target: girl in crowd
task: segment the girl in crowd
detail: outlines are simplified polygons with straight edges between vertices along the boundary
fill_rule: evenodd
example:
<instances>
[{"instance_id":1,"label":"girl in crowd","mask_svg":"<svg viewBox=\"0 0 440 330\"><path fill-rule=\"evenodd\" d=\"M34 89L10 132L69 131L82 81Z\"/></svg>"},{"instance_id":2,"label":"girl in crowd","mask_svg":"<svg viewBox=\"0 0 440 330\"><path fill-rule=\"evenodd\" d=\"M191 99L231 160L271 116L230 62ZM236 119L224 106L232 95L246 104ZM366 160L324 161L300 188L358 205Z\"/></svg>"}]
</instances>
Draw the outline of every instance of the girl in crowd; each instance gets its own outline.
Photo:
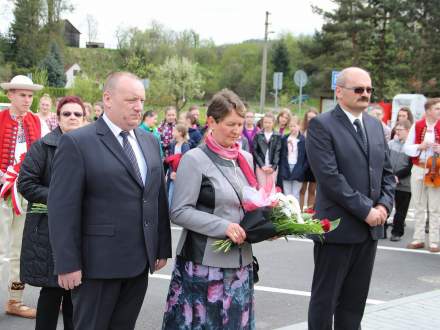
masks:
<instances>
[{"instance_id":1,"label":"girl in crowd","mask_svg":"<svg viewBox=\"0 0 440 330\"><path fill-rule=\"evenodd\" d=\"M279 134L282 136L289 133L288 132L289 124L292 116L290 110L287 108L282 108L277 117L277 126Z\"/></svg>"},{"instance_id":2,"label":"girl in crowd","mask_svg":"<svg viewBox=\"0 0 440 330\"><path fill-rule=\"evenodd\" d=\"M307 208L313 210L315 201L316 187L316 181L310 167L306 170L304 181L302 187L300 191L300 205L302 210L304 208L305 198L307 192ZM304 114L302 125L302 133L306 139L307 137L307 130L309 121L313 118L319 114L315 109L311 108Z\"/></svg>"},{"instance_id":3,"label":"girl in crowd","mask_svg":"<svg viewBox=\"0 0 440 330\"><path fill-rule=\"evenodd\" d=\"M73 330L73 323L72 318L73 310L70 292L59 287L57 277L54 273L53 259L49 236L47 213L38 214L30 212L35 203L47 204L47 200L52 168L53 159L59 141L62 135L83 126L85 122L85 108L80 98L75 96L68 96L61 99L58 104L57 111L59 126L51 132L33 144L22 165L18 181L18 188L20 192L29 202L24 228L20 263L20 274L22 282L35 286L41 287L37 308L36 323L36 330L56 330L61 303L64 325L64 329Z\"/></svg>"},{"instance_id":4,"label":"girl in crowd","mask_svg":"<svg viewBox=\"0 0 440 330\"><path fill-rule=\"evenodd\" d=\"M304 179L305 173L308 168L305 146L305 141L304 136L300 134L300 129L298 117L293 116L290 121L289 130L290 128L290 134L283 137L281 150L279 172L280 180L282 181L284 194L288 194L292 195L299 200L299 195Z\"/></svg>"},{"instance_id":5,"label":"girl in crowd","mask_svg":"<svg viewBox=\"0 0 440 330\"><path fill-rule=\"evenodd\" d=\"M410 125L414 124L414 118L410 108L406 107L403 107L398 111L396 123L394 128L392 129L391 134L391 140L395 138L395 133L396 135L395 128L399 122L406 120L407 120L412 124Z\"/></svg>"},{"instance_id":6,"label":"girl in crowd","mask_svg":"<svg viewBox=\"0 0 440 330\"><path fill-rule=\"evenodd\" d=\"M162 145L165 156L169 156L169 146L172 140L173 130L176 124L177 115L177 111L175 107L171 106L170 106L165 109L165 118L158 128L158 130L161 136Z\"/></svg>"},{"instance_id":7,"label":"girl in crowd","mask_svg":"<svg viewBox=\"0 0 440 330\"><path fill-rule=\"evenodd\" d=\"M139 127L152 134L157 140L159 144L160 146L161 144L161 137L156 127L157 121L157 114L156 112L152 110L148 110L143 114L142 121ZM163 157L163 152L161 147L160 149L161 157Z\"/></svg>"},{"instance_id":8,"label":"girl in crowd","mask_svg":"<svg viewBox=\"0 0 440 330\"><path fill-rule=\"evenodd\" d=\"M104 107L102 102L100 101L96 102L95 102L93 106L94 112L94 119L95 121L99 119L99 117L101 117L104 111Z\"/></svg>"},{"instance_id":9,"label":"girl in crowd","mask_svg":"<svg viewBox=\"0 0 440 330\"><path fill-rule=\"evenodd\" d=\"M52 104L52 100L48 94L44 94L40 99L39 106L39 110L37 114L41 119L45 121L50 131L54 130L58 125L58 119L56 114L52 112L51 113Z\"/></svg>"},{"instance_id":10,"label":"girl in crowd","mask_svg":"<svg viewBox=\"0 0 440 330\"><path fill-rule=\"evenodd\" d=\"M169 147L169 153L170 151L169 157L179 154L183 154L187 152L187 151L191 149L191 145L188 141L188 129L186 125L182 124L177 124L173 130L173 139ZM169 166L167 178L168 188L169 203L171 203L172 198L174 189L174 181L176 177L177 165L176 161L176 165L168 164ZM170 162L168 157L168 161L165 162Z\"/></svg>"},{"instance_id":11,"label":"girl in crowd","mask_svg":"<svg viewBox=\"0 0 440 330\"><path fill-rule=\"evenodd\" d=\"M266 113L262 120L263 129L255 136L254 145L254 153L253 153L256 164L256 173L258 182L260 187L264 187L267 191L275 192L275 187L277 176L281 147L281 135L280 135L274 131L275 116L271 113Z\"/></svg>"},{"instance_id":12,"label":"girl in crowd","mask_svg":"<svg viewBox=\"0 0 440 330\"><path fill-rule=\"evenodd\" d=\"M254 139L256 135L260 130L255 124L254 119L255 121L255 116L253 112L251 111L247 111L245 116L245 120L244 124L243 133L242 132L243 137L247 139L248 143L249 153L253 153L254 150L253 145Z\"/></svg>"},{"instance_id":13,"label":"girl in crowd","mask_svg":"<svg viewBox=\"0 0 440 330\"><path fill-rule=\"evenodd\" d=\"M197 125L198 123L197 117L193 114L193 113L189 112L186 115L186 126L188 127L189 143L191 147L191 148L195 148L200 142L202 138L202 136Z\"/></svg>"},{"instance_id":14,"label":"girl in crowd","mask_svg":"<svg viewBox=\"0 0 440 330\"><path fill-rule=\"evenodd\" d=\"M92 113L92 107L91 103L87 102L83 102L85 109L86 116L85 117L86 123L90 123L93 122Z\"/></svg>"},{"instance_id":15,"label":"girl in crowd","mask_svg":"<svg viewBox=\"0 0 440 330\"><path fill-rule=\"evenodd\" d=\"M207 120L212 132L207 134L204 144L187 152L182 159L177 176L171 210L171 221L184 228L177 248L176 259L168 294L162 329L218 329L255 330L254 307L254 289L251 245L245 241L247 235L239 224L244 215L241 205L241 191L244 186L256 186L256 182L252 169L252 158L250 154L239 150L236 141L240 135L244 121L245 109L239 97L229 90L223 90L213 96L207 111ZM218 239L223 239L229 237L235 244L228 253L216 253L212 245Z\"/></svg>"},{"instance_id":16,"label":"girl in crowd","mask_svg":"<svg viewBox=\"0 0 440 330\"><path fill-rule=\"evenodd\" d=\"M403 148L412 125L409 120L399 120L395 126L396 138L389 141L390 155L390 162L396 177L397 184L395 191L395 207L396 211L393 220L393 226L390 241L400 241L400 240L404 233L404 225L411 198L411 177L412 163L410 157L404 153Z\"/></svg>"}]
</instances>

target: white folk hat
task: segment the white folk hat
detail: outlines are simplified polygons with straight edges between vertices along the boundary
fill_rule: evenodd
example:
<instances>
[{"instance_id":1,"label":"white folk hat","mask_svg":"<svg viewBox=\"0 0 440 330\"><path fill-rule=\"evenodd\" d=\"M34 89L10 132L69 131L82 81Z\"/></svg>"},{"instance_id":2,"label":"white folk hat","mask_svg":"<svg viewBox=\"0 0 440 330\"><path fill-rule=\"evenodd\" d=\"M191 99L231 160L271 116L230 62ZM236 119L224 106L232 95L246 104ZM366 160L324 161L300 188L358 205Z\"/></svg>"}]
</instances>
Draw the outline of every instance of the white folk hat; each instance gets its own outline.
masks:
<instances>
[{"instance_id":1,"label":"white folk hat","mask_svg":"<svg viewBox=\"0 0 440 330\"><path fill-rule=\"evenodd\" d=\"M18 75L14 77L13 77L10 82L5 82L0 84L1 87L6 90L16 89L27 90L36 91L40 90L44 87L43 86L38 84L34 84L31 79L26 76L22 75Z\"/></svg>"}]
</instances>

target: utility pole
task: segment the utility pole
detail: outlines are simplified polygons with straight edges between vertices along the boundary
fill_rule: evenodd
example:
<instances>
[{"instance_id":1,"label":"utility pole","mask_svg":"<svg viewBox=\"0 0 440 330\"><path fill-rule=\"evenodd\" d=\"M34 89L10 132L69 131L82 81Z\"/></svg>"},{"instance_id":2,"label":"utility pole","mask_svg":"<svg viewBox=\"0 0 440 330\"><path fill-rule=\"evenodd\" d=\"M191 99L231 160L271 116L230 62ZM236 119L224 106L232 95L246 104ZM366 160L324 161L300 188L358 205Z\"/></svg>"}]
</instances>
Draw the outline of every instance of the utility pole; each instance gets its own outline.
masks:
<instances>
[{"instance_id":1,"label":"utility pole","mask_svg":"<svg viewBox=\"0 0 440 330\"><path fill-rule=\"evenodd\" d=\"M269 16L270 14L267 10L266 12L265 29L265 33L263 49L262 68L261 78L260 99L260 112L262 113L264 112L265 102L266 85L267 65L267 48L268 36Z\"/></svg>"}]
</instances>

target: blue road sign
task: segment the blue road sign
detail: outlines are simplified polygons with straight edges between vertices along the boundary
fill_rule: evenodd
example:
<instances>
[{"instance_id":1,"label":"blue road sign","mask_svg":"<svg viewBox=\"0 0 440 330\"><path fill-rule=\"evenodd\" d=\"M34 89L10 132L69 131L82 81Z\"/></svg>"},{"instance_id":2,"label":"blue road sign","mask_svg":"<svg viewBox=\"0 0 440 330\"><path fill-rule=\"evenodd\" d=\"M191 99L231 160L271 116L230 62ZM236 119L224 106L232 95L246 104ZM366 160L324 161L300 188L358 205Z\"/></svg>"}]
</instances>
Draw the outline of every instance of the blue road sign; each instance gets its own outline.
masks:
<instances>
[{"instance_id":1,"label":"blue road sign","mask_svg":"<svg viewBox=\"0 0 440 330\"><path fill-rule=\"evenodd\" d=\"M338 76L340 72L341 71L332 71L331 82L331 89L334 90L335 90L336 85L336 81Z\"/></svg>"}]
</instances>

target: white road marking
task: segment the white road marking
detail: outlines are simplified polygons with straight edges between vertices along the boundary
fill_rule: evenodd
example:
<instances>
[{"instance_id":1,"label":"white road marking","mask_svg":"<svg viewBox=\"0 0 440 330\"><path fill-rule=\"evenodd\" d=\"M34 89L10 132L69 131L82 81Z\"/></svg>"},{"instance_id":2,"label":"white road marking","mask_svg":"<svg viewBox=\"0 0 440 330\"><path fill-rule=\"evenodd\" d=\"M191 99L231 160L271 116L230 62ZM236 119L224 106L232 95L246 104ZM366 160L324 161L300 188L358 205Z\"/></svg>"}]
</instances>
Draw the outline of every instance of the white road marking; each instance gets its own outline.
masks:
<instances>
[{"instance_id":1,"label":"white road marking","mask_svg":"<svg viewBox=\"0 0 440 330\"><path fill-rule=\"evenodd\" d=\"M257 291L268 292L273 293L286 294L290 295L301 296L310 297L311 293L306 291L293 290L262 286L257 285L253 288ZM162 274L152 274L154 275L150 275L150 277L159 279L170 280L171 276L170 275ZM376 305L380 304L385 303L385 301L373 299L367 299L367 304Z\"/></svg>"},{"instance_id":2,"label":"white road marking","mask_svg":"<svg viewBox=\"0 0 440 330\"><path fill-rule=\"evenodd\" d=\"M386 246L382 245L378 245L378 249L380 250L384 250L398 252L411 253L418 254L422 254L435 255L440 256L440 253L432 253L427 250L423 249L412 249L393 247ZM305 239L292 237L287 237L288 242L289 241L294 241L301 242L312 243L313 241L309 239ZM172 226L171 229L173 230L180 231L183 229L180 227ZM285 238L284 237L277 239L280 240L285 240Z\"/></svg>"},{"instance_id":3,"label":"white road marking","mask_svg":"<svg viewBox=\"0 0 440 330\"><path fill-rule=\"evenodd\" d=\"M400 252L411 253L420 254L424 254L435 255L440 256L440 253L432 253L427 250L419 249L410 249L404 248L392 247L380 245L378 245L378 249L380 250L384 250ZM288 241L295 241L302 242L313 243L313 241L309 239L304 239L292 237L287 237ZM285 238L281 238L279 239L285 240Z\"/></svg>"}]
</instances>

